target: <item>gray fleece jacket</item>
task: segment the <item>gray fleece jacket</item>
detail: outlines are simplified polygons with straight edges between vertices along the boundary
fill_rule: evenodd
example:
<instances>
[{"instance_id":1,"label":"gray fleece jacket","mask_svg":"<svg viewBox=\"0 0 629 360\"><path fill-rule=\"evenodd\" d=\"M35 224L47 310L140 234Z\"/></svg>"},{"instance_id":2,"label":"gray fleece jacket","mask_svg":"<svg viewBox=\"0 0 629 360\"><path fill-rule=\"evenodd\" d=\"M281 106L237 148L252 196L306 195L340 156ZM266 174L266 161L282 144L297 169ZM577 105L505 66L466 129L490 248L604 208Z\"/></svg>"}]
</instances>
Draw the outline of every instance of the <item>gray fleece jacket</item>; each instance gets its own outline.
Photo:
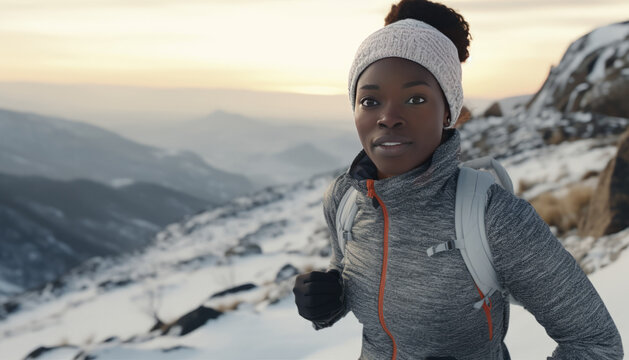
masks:
<instances>
[{"instance_id":1,"label":"gray fleece jacket","mask_svg":"<svg viewBox=\"0 0 629 360\"><path fill-rule=\"evenodd\" d=\"M450 130L446 141L438 147L429 162L398 176L377 180L375 166L363 151L356 158L347 172L335 179L324 195L323 208L332 238L332 257L330 267L341 271L345 295L345 309L330 321L313 324L318 329L330 326L351 310L363 326L361 359L392 359L394 352L397 359L429 359L436 358L466 360L510 359L504 342L509 320L509 305L498 291L491 296L491 308L489 312L474 309L473 304L480 299L479 293L459 251L453 249L428 258L426 250L430 247L455 238L455 199L460 148L460 136L458 130ZM500 283L530 312L558 344L550 359L622 359L623 353L620 335L602 300L574 259L562 246L529 203L512 195L496 184L489 189L485 220L486 231ZM345 257L341 254L336 237L335 218L338 205L344 193L351 186L359 191L357 202L358 210L352 229L352 240L346 244ZM374 192L369 193L367 185L371 182ZM385 217L388 226L385 240Z\"/></svg>"}]
</instances>

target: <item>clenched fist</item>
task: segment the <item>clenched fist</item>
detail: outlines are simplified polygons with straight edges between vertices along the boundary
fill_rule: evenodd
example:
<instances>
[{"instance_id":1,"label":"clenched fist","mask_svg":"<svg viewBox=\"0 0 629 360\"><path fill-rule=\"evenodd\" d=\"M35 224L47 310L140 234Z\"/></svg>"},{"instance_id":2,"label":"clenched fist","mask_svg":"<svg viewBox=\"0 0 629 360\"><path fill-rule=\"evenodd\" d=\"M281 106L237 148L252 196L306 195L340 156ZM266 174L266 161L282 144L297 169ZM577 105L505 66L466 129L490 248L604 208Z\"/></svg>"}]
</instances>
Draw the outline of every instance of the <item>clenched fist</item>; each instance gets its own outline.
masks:
<instances>
[{"instance_id":1,"label":"clenched fist","mask_svg":"<svg viewBox=\"0 0 629 360\"><path fill-rule=\"evenodd\" d=\"M295 295L295 301L300 315L304 318L311 321L326 321L338 314L343 308L343 287L340 273L336 270L331 270L326 272L315 271L297 276L293 291Z\"/></svg>"}]
</instances>

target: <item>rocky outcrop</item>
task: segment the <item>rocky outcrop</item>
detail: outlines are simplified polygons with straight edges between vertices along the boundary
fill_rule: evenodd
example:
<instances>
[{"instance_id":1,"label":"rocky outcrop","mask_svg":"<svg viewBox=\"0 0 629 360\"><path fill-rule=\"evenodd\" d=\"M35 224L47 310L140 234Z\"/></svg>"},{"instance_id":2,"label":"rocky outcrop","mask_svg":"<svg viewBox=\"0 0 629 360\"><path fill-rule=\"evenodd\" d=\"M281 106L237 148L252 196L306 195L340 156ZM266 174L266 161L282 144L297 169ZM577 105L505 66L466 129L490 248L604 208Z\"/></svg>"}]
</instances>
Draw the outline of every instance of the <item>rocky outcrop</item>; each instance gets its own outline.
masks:
<instances>
[{"instance_id":1,"label":"rocky outcrop","mask_svg":"<svg viewBox=\"0 0 629 360\"><path fill-rule=\"evenodd\" d=\"M590 236L599 237L604 235L616 233L628 227L629 227L629 180L629 137L629 127L619 140L617 156L610 161L605 169L600 175L598 184L590 203L587 215L580 224L579 229L580 236Z\"/></svg>"},{"instance_id":2,"label":"rocky outcrop","mask_svg":"<svg viewBox=\"0 0 629 360\"><path fill-rule=\"evenodd\" d=\"M494 102L493 104L489 106L489 107L483 114L484 117L491 117L489 116L499 117L503 116L503 113L500 105L499 102Z\"/></svg>"},{"instance_id":3,"label":"rocky outcrop","mask_svg":"<svg viewBox=\"0 0 629 360\"><path fill-rule=\"evenodd\" d=\"M225 255L228 256L241 256L241 257L253 255L258 255L262 253L262 250L260 246L256 244L248 244L244 245L238 245L231 248L226 251Z\"/></svg>"},{"instance_id":4,"label":"rocky outcrop","mask_svg":"<svg viewBox=\"0 0 629 360\"><path fill-rule=\"evenodd\" d=\"M629 21L601 27L587 34L571 44L558 65L552 68L549 75L544 84L527 106L532 115L537 115L545 108L553 108L563 113L576 112L592 112L615 117L629 117L629 104L626 100L629 94Z\"/></svg>"},{"instance_id":5,"label":"rocky outcrop","mask_svg":"<svg viewBox=\"0 0 629 360\"><path fill-rule=\"evenodd\" d=\"M228 295L231 295L245 291L248 291L257 288L256 284L251 283L248 283L241 285L224 290L216 293L211 296L210 299L221 297Z\"/></svg>"},{"instance_id":6,"label":"rocky outcrop","mask_svg":"<svg viewBox=\"0 0 629 360\"><path fill-rule=\"evenodd\" d=\"M299 269L298 269L294 266L291 264L286 264L279 270L277 274L275 279L275 283L279 284L299 274Z\"/></svg>"},{"instance_id":7,"label":"rocky outcrop","mask_svg":"<svg viewBox=\"0 0 629 360\"><path fill-rule=\"evenodd\" d=\"M212 308L203 306L200 306L184 315L173 323L162 329L162 333L165 334L182 336L191 332L204 325L208 320L215 319L222 315L223 313Z\"/></svg>"}]
</instances>

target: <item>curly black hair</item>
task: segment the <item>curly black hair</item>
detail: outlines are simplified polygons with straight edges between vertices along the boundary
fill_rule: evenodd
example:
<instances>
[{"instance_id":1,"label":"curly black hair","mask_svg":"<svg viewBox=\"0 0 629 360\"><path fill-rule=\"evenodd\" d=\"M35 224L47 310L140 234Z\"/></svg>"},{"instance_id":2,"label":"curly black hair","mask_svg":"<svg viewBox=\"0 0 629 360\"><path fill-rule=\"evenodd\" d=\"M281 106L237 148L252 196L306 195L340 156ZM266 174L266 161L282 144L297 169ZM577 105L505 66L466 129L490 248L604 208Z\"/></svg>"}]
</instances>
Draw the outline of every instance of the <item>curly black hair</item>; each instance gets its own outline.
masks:
<instances>
[{"instance_id":1,"label":"curly black hair","mask_svg":"<svg viewBox=\"0 0 629 360\"><path fill-rule=\"evenodd\" d=\"M469 25L463 17L454 10L442 4L424 0L401 0L400 2L391 6L391 10L385 18L385 26L400 20L409 18L422 21L436 28L450 39L455 45L458 51L459 61L464 62L469 56L468 48L472 38L469 29Z\"/></svg>"}]
</instances>

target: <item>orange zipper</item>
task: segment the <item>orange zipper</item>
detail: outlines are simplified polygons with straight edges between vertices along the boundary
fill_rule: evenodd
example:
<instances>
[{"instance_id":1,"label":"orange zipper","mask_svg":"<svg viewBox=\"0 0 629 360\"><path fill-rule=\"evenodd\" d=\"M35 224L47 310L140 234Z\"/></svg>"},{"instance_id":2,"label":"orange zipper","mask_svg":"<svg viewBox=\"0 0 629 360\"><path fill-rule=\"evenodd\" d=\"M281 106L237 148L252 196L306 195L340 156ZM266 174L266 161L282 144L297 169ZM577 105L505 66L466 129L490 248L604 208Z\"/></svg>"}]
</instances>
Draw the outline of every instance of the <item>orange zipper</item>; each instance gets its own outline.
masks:
<instances>
[{"instance_id":1,"label":"orange zipper","mask_svg":"<svg viewBox=\"0 0 629 360\"><path fill-rule=\"evenodd\" d=\"M492 319L491 314L492 303L490 297L489 300L489 304L488 306L487 301L484 301L482 306L484 310L487 319L488 325L489 339L492 340L493 336L493 323ZM477 291L478 289L479 295L481 296L481 300L485 298L485 296L477 285L475 284Z\"/></svg>"},{"instance_id":2,"label":"orange zipper","mask_svg":"<svg viewBox=\"0 0 629 360\"><path fill-rule=\"evenodd\" d=\"M378 313L380 324L391 340L393 345L393 351L392 360L395 360L397 355L397 346L394 337L388 329L385 322L383 311L384 291L385 291L386 277L388 258L388 234L389 224L388 213L385 205L375 192L374 181L372 178L367 180L368 197L377 200L382 209L384 220L384 233L383 256L381 276L379 289L378 306Z\"/></svg>"}]
</instances>

